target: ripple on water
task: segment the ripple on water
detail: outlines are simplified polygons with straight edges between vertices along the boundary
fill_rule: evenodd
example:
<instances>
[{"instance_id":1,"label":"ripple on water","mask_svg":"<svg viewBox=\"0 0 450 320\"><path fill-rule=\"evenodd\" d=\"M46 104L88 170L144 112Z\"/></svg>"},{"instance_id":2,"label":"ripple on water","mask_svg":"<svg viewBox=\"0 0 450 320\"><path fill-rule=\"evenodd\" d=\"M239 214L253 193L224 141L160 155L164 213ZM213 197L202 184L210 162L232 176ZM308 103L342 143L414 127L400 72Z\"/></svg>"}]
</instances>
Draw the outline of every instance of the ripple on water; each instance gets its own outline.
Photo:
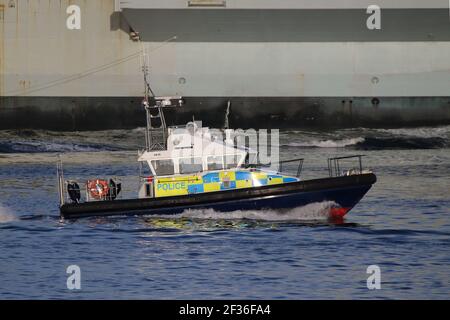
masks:
<instances>
[{"instance_id":1,"label":"ripple on water","mask_svg":"<svg viewBox=\"0 0 450 320\"><path fill-rule=\"evenodd\" d=\"M284 158L305 157L304 175L310 177L326 175L326 157L337 155L347 155L366 146L364 163L378 174L378 182L341 224L328 220L324 203L283 214L272 211L259 212L241 211L225 214L209 211L189 211L175 217L92 218L69 221L59 220L55 187L55 161L57 153L65 150L40 153L4 153L0 155L0 241L2 245L0 264L0 298L59 298L63 299L84 298L100 299L105 298L240 298L286 299L307 298L449 298L450 230L448 195L441 190L448 190L448 179L443 174L450 166L450 149L437 146L450 138L448 127L380 131L361 128L326 132L294 131L281 134L281 151ZM96 151L71 150L63 154L67 176L82 180L94 175L102 168L105 174L119 175L129 189L124 191L127 196L135 192L136 151L141 142L142 129L106 132L57 134L40 131L24 132L16 140L21 143L46 142L68 146L94 146L100 138L114 146L119 141L119 150L112 151L100 145ZM73 295L66 290L66 266L79 264L83 275L83 291ZM374 292L366 289L367 265L379 264L382 274L382 290ZM14 140L15 132L0 132L0 144ZM310 146L283 146L290 143L306 143ZM415 149L427 144L430 149Z\"/></svg>"}]
</instances>

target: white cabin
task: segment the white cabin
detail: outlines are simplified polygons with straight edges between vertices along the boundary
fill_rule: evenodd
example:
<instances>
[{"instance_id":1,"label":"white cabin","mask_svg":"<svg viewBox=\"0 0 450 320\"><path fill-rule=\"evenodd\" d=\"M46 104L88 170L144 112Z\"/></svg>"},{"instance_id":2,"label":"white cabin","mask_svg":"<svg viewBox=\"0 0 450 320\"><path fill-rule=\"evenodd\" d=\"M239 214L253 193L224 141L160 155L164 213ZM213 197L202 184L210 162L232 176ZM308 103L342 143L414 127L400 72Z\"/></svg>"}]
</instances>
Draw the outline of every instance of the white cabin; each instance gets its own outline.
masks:
<instances>
[{"instance_id":1,"label":"white cabin","mask_svg":"<svg viewBox=\"0 0 450 320\"><path fill-rule=\"evenodd\" d=\"M191 122L182 128L177 127L168 129L167 150L145 151L140 154L138 160L147 164L153 176L157 177L198 173L206 171L224 170L237 168L243 165L249 150L235 147L233 141L229 139L224 141L222 137L215 132L211 132L209 128L199 127L196 122Z\"/></svg>"}]
</instances>

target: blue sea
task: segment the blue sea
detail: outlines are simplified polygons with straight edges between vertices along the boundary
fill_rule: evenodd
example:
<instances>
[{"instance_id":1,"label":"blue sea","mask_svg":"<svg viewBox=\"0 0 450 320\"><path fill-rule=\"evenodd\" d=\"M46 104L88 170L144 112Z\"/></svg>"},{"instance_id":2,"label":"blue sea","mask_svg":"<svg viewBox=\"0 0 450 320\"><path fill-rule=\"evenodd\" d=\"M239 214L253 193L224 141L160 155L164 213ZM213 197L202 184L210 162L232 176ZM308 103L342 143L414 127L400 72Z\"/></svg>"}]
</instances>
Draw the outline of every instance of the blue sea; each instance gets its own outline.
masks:
<instances>
[{"instance_id":1,"label":"blue sea","mask_svg":"<svg viewBox=\"0 0 450 320\"><path fill-rule=\"evenodd\" d=\"M207 210L188 211L177 217L90 218L68 221L60 220L56 184L56 163L58 153L63 160L65 177L81 181L98 175L116 177L123 182L123 197L135 196L138 183L137 151L143 144L143 129L90 132L55 132L34 130L0 131L0 299L450 299L450 126L397 129L374 129L360 128L329 131L283 131L279 140L282 159L304 157L303 179L327 176L327 157L364 153L364 166L373 170L379 181L342 222L331 222L322 214L323 204L319 203L294 210L285 215L272 211L219 213ZM73 264L81 269L81 290L68 290L66 269ZM369 290L367 286L367 268L372 265L379 266L381 289Z\"/></svg>"}]
</instances>

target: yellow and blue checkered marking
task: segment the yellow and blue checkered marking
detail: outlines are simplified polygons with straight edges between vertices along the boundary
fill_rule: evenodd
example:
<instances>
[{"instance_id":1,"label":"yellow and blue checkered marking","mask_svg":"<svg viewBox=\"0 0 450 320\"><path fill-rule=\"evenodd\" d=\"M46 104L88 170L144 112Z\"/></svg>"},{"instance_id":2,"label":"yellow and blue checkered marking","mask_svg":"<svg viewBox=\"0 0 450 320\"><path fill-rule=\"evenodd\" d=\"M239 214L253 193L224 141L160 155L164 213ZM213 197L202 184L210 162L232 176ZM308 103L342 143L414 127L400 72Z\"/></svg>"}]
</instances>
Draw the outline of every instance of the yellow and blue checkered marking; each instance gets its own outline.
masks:
<instances>
[{"instance_id":1,"label":"yellow and blue checkered marking","mask_svg":"<svg viewBox=\"0 0 450 320\"><path fill-rule=\"evenodd\" d=\"M193 184L188 186L188 193L191 194L200 193L204 193L204 185L202 184Z\"/></svg>"},{"instance_id":2,"label":"yellow and blue checkered marking","mask_svg":"<svg viewBox=\"0 0 450 320\"><path fill-rule=\"evenodd\" d=\"M160 197L182 195L202 193L256 187L260 186L281 184L299 181L299 179L282 175L274 174L258 171L223 171L219 172L210 172L203 175L184 176L156 179L155 191L156 197Z\"/></svg>"}]
</instances>

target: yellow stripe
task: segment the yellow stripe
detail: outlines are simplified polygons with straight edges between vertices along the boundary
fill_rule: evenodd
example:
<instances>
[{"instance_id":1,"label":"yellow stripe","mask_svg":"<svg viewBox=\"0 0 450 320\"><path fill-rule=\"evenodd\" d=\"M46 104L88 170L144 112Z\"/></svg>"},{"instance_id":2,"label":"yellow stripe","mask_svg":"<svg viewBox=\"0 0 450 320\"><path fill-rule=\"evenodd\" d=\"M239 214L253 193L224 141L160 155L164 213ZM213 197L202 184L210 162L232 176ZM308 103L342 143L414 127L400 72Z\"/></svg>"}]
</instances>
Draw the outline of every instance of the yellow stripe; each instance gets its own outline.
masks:
<instances>
[{"instance_id":1,"label":"yellow stripe","mask_svg":"<svg viewBox=\"0 0 450 320\"><path fill-rule=\"evenodd\" d=\"M220 182L203 183L202 175L191 175L168 177L155 179L155 197L162 197L182 195L188 195L188 187L194 185L203 185L203 192L211 192L220 191L224 181L235 181L236 185L236 189L255 187L261 185L260 180L267 180L268 185L282 184L284 176L268 179L268 174L264 172L250 172L251 175L248 180L236 180L236 175L234 171L221 171L219 175Z\"/></svg>"},{"instance_id":2,"label":"yellow stripe","mask_svg":"<svg viewBox=\"0 0 450 320\"><path fill-rule=\"evenodd\" d=\"M220 191L221 184L216 182L212 182L214 183L205 183L203 184L204 192L209 192Z\"/></svg>"},{"instance_id":3,"label":"yellow stripe","mask_svg":"<svg viewBox=\"0 0 450 320\"><path fill-rule=\"evenodd\" d=\"M252 181L250 180L237 180L236 183L236 188L247 188L252 187Z\"/></svg>"},{"instance_id":4,"label":"yellow stripe","mask_svg":"<svg viewBox=\"0 0 450 320\"><path fill-rule=\"evenodd\" d=\"M236 180L236 176L234 171L227 171L225 172L220 172L219 175L220 180L223 181L225 177L227 180L232 181Z\"/></svg>"},{"instance_id":5,"label":"yellow stripe","mask_svg":"<svg viewBox=\"0 0 450 320\"><path fill-rule=\"evenodd\" d=\"M202 180L201 176L196 175L192 175L190 176L177 176L173 177L161 178L157 179L157 182L160 183L169 183L174 182L185 181L191 183L197 183Z\"/></svg>"},{"instance_id":6,"label":"yellow stripe","mask_svg":"<svg viewBox=\"0 0 450 320\"><path fill-rule=\"evenodd\" d=\"M177 182L175 183L159 183L155 185L155 193L156 197L176 196L177 195L187 195L188 193L187 182L182 185L176 185L176 183L182 183L184 182Z\"/></svg>"},{"instance_id":7,"label":"yellow stripe","mask_svg":"<svg viewBox=\"0 0 450 320\"><path fill-rule=\"evenodd\" d=\"M271 178L273 179L268 179L268 184L271 185L278 184L282 184L283 182L283 178Z\"/></svg>"},{"instance_id":8,"label":"yellow stripe","mask_svg":"<svg viewBox=\"0 0 450 320\"><path fill-rule=\"evenodd\" d=\"M259 179L257 180L267 179L267 173L259 172L252 172L252 179Z\"/></svg>"}]
</instances>

